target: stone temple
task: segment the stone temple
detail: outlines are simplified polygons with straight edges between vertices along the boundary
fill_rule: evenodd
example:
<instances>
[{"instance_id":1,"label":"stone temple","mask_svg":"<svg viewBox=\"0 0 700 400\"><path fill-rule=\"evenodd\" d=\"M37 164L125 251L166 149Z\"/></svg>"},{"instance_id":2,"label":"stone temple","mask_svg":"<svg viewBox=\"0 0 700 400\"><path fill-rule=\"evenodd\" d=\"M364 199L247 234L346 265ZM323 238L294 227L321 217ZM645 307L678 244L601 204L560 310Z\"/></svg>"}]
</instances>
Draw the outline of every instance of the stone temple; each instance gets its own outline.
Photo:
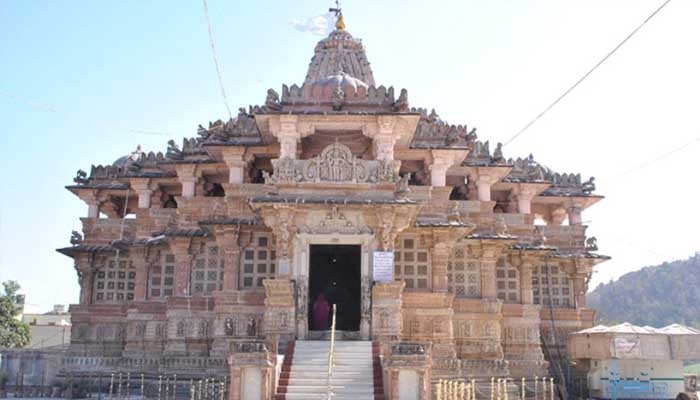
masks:
<instances>
[{"instance_id":1,"label":"stone temple","mask_svg":"<svg viewBox=\"0 0 700 400\"><path fill-rule=\"evenodd\" d=\"M440 379L557 376L566 360L567 333L593 326L594 310L586 308L585 293L594 265L608 258L597 254L596 238L587 237L581 211L599 201L593 181L578 174L553 172L530 157L506 158L500 146L489 146L488 137L477 139L475 128L445 122L436 112L409 106L408 92L377 84L362 42L346 31L341 16L334 31L316 45L304 82L268 91L263 105L240 109L235 118L199 126L195 137L169 143L165 153L137 150L107 165L93 165L89 172L80 171L68 189L89 206L81 234L74 231L70 246L57 251L74 259L81 289L79 304L71 305L73 327L70 348L61 361L61 373L145 374L149 381L176 374L185 381L227 376L229 398L307 398L293 391L294 364L304 356L302 350L328 339L329 331L315 325L315 303L321 294L337 307L338 347L357 345L357 352L367 351L372 398L431 398L431 384Z\"/></svg>"}]
</instances>

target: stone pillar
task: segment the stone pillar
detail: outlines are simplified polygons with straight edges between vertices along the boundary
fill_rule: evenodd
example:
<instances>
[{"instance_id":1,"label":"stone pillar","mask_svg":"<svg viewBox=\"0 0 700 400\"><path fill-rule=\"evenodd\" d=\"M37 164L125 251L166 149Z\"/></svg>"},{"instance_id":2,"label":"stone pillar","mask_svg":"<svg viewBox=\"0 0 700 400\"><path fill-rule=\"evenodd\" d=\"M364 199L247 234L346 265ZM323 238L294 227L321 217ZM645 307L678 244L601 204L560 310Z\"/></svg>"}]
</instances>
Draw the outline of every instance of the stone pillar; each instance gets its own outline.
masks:
<instances>
[{"instance_id":1,"label":"stone pillar","mask_svg":"<svg viewBox=\"0 0 700 400\"><path fill-rule=\"evenodd\" d=\"M489 299L494 299L497 297L496 284L496 275L495 271L496 265L496 259L487 259L483 258L481 265L481 286L482 298Z\"/></svg>"},{"instance_id":2,"label":"stone pillar","mask_svg":"<svg viewBox=\"0 0 700 400\"><path fill-rule=\"evenodd\" d=\"M192 260L192 256L190 253L190 238L173 238L170 242L170 248L175 257L175 281L174 296L188 296L190 293L190 280Z\"/></svg>"},{"instance_id":3,"label":"stone pillar","mask_svg":"<svg viewBox=\"0 0 700 400\"><path fill-rule=\"evenodd\" d=\"M224 259L224 277L223 284L224 290L238 290L239 284L240 255L241 249L239 245L239 238L240 226L224 226L216 228L216 238L217 244L223 255Z\"/></svg>"},{"instance_id":4,"label":"stone pillar","mask_svg":"<svg viewBox=\"0 0 700 400\"><path fill-rule=\"evenodd\" d=\"M582 215L581 217L582 210L580 207L572 206L567 209L567 212L570 226L574 226L581 225L582 223Z\"/></svg>"},{"instance_id":5,"label":"stone pillar","mask_svg":"<svg viewBox=\"0 0 700 400\"><path fill-rule=\"evenodd\" d=\"M134 301L142 301L146 300L146 296L148 283L148 271L149 265L146 256L146 247L132 247L130 250L130 259L136 270L134 294Z\"/></svg>"},{"instance_id":6,"label":"stone pillar","mask_svg":"<svg viewBox=\"0 0 700 400\"><path fill-rule=\"evenodd\" d=\"M196 184L198 179L197 165L191 164L179 164L175 166L178 178L182 186L182 196L186 198L194 197L195 195Z\"/></svg>"},{"instance_id":7,"label":"stone pillar","mask_svg":"<svg viewBox=\"0 0 700 400\"><path fill-rule=\"evenodd\" d=\"M558 206L550 211L550 217L548 223L549 224L558 226L562 225L563 221L566 219L567 215L567 211L564 207Z\"/></svg>"},{"instance_id":8,"label":"stone pillar","mask_svg":"<svg viewBox=\"0 0 700 400\"><path fill-rule=\"evenodd\" d=\"M149 186L150 179L146 178L133 178L130 180L131 188L135 190L138 195L138 208L143 209L150 208L151 204L151 199L153 191Z\"/></svg>"},{"instance_id":9,"label":"stone pillar","mask_svg":"<svg viewBox=\"0 0 700 400\"><path fill-rule=\"evenodd\" d=\"M246 164L247 164L243 158L246 148L234 146L230 146L222 148L223 159L229 169L229 183L234 184L240 184L244 183L245 171Z\"/></svg>"},{"instance_id":10,"label":"stone pillar","mask_svg":"<svg viewBox=\"0 0 700 400\"><path fill-rule=\"evenodd\" d=\"M432 398L431 381L432 358L430 344L406 343L398 343L391 346L390 353L385 359L385 376L387 376L387 382L389 398L393 400L429 400Z\"/></svg>"},{"instance_id":11,"label":"stone pillar","mask_svg":"<svg viewBox=\"0 0 700 400\"><path fill-rule=\"evenodd\" d=\"M431 175L431 186L436 187L442 187L446 186L446 177L447 171L451 166L460 164L464 159L469 151L465 150L460 150L452 149L450 150L432 150L430 153L430 157L425 160L426 164L429 164L429 168Z\"/></svg>"},{"instance_id":12,"label":"stone pillar","mask_svg":"<svg viewBox=\"0 0 700 400\"><path fill-rule=\"evenodd\" d=\"M448 288L447 281L447 271L450 249L447 243L442 242L438 242L434 245L431 259L432 263L432 287L434 292L447 292Z\"/></svg>"},{"instance_id":13,"label":"stone pillar","mask_svg":"<svg viewBox=\"0 0 700 400\"><path fill-rule=\"evenodd\" d=\"M523 214L531 214L531 203L536 194L535 190L526 186L524 187L520 187L515 194L517 198L518 213Z\"/></svg>"},{"instance_id":14,"label":"stone pillar","mask_svg":"<svg viewBox=\"0 0 700 400\"><path fill-rule=\"evenodd\" d=\"M402 300L402 293L406 284L402 280L397 282L379 283L375 283L372 289L372 339L376 341L392 340L396 340L400 337L402 324L401 314Z\"/></svg>"},{"instance_id":15,"label":"stone pillar","mask_svg":"<svg viewBox=\"0 0 700 400\"><path fill-rule=\"evenodd\" d=\"M532 284L533 268L538 268L530 261L523 261L520 266L520 285L521 295L520 293L521 303L524 304L529 305L534 303Z\"/></svg>"},{"instance_id":16,"label":"stone pillar","mask_svg":"<svg viewBox=\"0 0 700 400\"><path fill-rule=\"evenodd\" d=\"M288 158L295 159L297 151L297 143L302 138L297 128L297 121L298 119L296 115L280 115L280 129L277 135L280 145L280 152L279 159Z\"/></svg>"},{"instance_id":17,"label":"stone pillar","mask_svg":"<svg viewBox=\"0 0 700 400\"><path fill-rule=\"evenodd\" d=\"M586 285L587 275L580 273L575 273L573 276L573 286L575 305L576 308L586 308L586 301L587 283Z\"/></svg>"},{"instance_id":18,"label":"stone pillar","mask_svg":"<svg viewBox=\"0 0 700 400\"><path fill-rule=\"evenodd\" d=\"M447 169L451 166L444 163L439 163L435 162L429 166L429 168L431 175L431 186L436 187L442 187L446 186L446 175Z\"/></svg>"},{"instance_id":19,"label":"stone pillar","mask_svg":"<svg viewBox=\"0 0 700 400\"><path fill-rule=\"evenodd\" d=\"M373 136L374 151L375 159L387 161L394 160L394 146L398 138L398 137L394 132L394 128L396 120L393 116L378 116L378 133Z\"/></svg>"},{"instance_id":20,"label":"stone pillar","mask_svg":"<svg viewBox=\"0 0 700 400\"><path fill-rule=\"evenodd\" d=\"M75 267L79 277L80 292L79 303L82 305L86 305L92 303L92 290L94 282L94 272L92 268L92 259L94 256L90 254L78 254L75 259Z\"/></svg>"},{"instance_id":21,"label":"stone pillar","mask_svg":"<svg viewBox=\"0 0 700 400\"><path fill-rule=\"evenodd\" d=\"M239 342L233 344L228 359L230 378L230 387L229 400L266 400L274 398L274 380L275 376L274 369L276 362L276 358L274 352L269 350L267 344L260 342Z\"/></svg>"},{"instance_id":22,"label":"stone pillar","mask_svg":"<svg viewBox=\"0 0 700 400\"><path fill-rule=\"evenodd\" d=\"M99 218L100 208L99 209L99 204L96 200L88 203L88 213L87 217L90 218Z\"/></svg>"},{"instance_id":23,"label":"stone pillar","mask_svg":"<svg viewBox=\"0 0 700 400\"><path fill-rule=\"evenodd\" d=\"M501 176L502 172L501 171L488 169L485 167L478 168L475 180L476 182L478 196L478 200L483 202L487 202L491 201L491 188L494 184L498 182Z\"/></svg>"},{"instance_id":24,"label":"stone pillar","mask_svg":"<svg viewBox=\"0 0 700 400\"><path fill-rule=\"evenodd\" d=\"M264 279L263 284L265 288L265 309L263 326L265 338L277 341L292 340L295 335L295 293L294 284L290 279Z\"/></svg>"}]
</instances>

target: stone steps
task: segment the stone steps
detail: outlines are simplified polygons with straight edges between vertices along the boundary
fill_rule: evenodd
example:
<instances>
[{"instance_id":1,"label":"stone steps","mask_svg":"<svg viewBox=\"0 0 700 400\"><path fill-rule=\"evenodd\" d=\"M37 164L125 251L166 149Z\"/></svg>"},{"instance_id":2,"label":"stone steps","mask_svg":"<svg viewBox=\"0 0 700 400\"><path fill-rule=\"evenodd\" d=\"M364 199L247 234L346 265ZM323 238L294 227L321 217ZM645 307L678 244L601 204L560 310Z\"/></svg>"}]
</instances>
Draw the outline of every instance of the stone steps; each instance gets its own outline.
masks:
<instances>
[{"instance_id":1,"label":"stone steps","mask_svg":"<svg viewBox=\"0 0 700 400\"><path fill-rule=\"evenodd\" d=\"M331 387L332 397L335 400L353 399L358 400L369 400L384 399L382 382L378 354L378 347L371 342L353 341L338 341L335 345L333 375ZM286 355L277 389L276 400L288 400L302 399L306 400L321 399L328 400L328 389L327 382L329 342L319 341L296 341L288 345Z\"/></svg>"}]
</instances>

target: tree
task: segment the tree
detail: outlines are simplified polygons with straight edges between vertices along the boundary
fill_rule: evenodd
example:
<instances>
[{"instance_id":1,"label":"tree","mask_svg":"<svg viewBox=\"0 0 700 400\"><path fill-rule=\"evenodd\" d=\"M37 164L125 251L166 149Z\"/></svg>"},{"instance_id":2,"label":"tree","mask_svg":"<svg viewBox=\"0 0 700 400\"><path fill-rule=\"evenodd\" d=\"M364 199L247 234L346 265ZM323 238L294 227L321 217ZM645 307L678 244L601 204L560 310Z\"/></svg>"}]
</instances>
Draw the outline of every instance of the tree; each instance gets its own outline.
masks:
<instances>
[{"instance_id":1,"label":"tree","mask_svg":"<svg viewBox=\"0 0 700 400\"><path fill-rule=\"evenodd\" d=\"M7 281L2 284L4 288L4 295L0 295L0 348L8 348L23 347L30 343L30 330L27 324L16 318L22 312L21 307L18 303L18 297L17 293L20 288L19 284L15 281Z\"/></svg>"}]
</instances>

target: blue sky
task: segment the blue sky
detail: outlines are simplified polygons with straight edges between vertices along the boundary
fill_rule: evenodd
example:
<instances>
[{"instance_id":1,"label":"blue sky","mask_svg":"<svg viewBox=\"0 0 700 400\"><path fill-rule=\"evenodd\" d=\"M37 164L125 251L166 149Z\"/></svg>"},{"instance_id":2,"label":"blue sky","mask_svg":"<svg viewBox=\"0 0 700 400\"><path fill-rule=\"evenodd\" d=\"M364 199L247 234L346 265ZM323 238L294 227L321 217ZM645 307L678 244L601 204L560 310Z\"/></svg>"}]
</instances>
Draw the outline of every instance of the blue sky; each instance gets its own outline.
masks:
<instances>
[{"instance_id":1,"label":"blue sky","mask_svg":"<svg viewBox=\"0 0 700 400\"><path fill-rule=\"evenodd\" d=\"M141 144L146 150L165 150L167 139L194 136L197 124L226 117L212 61L201 1L5 1L0 6L0 117L4 149L0 164L4 176L0 188L0 280L18 279L29 301L47 310L53 303L75 303L79 291L71 260L53 251L68 244L71 229L80 229L79 217L86 216L86 205L64 189L77 169L110 162ZM700 56L697 50L699 3L694 0L675 0L561 104L505 149L506 156L525 156L532 152L539 161L556 170L597 176L599 192L609 197L583 214L604 253L615 258L599 267L594 284L667 259L685 257L700 249L694 227L700 225L700 216L694 204L700 193L694 179L700 143L652 165L620 177L620 173L700 136L700 123L697 118L700 93ZM355 0L344 4L348 32L364 40L377 83L408 89L411 105L436 109L448 121L476 126L481 140L505 141L527 123L662 3L658 0L601 0L465 1ZM291 29L290 20L323 14L330 2L317 0L236 2L209 0L209 8L226 90L232 110L264 101L266 88L302 82L318 36ZM168 132L164 135L142 134L133 131Z\"/></svg>"}]
</instances>

